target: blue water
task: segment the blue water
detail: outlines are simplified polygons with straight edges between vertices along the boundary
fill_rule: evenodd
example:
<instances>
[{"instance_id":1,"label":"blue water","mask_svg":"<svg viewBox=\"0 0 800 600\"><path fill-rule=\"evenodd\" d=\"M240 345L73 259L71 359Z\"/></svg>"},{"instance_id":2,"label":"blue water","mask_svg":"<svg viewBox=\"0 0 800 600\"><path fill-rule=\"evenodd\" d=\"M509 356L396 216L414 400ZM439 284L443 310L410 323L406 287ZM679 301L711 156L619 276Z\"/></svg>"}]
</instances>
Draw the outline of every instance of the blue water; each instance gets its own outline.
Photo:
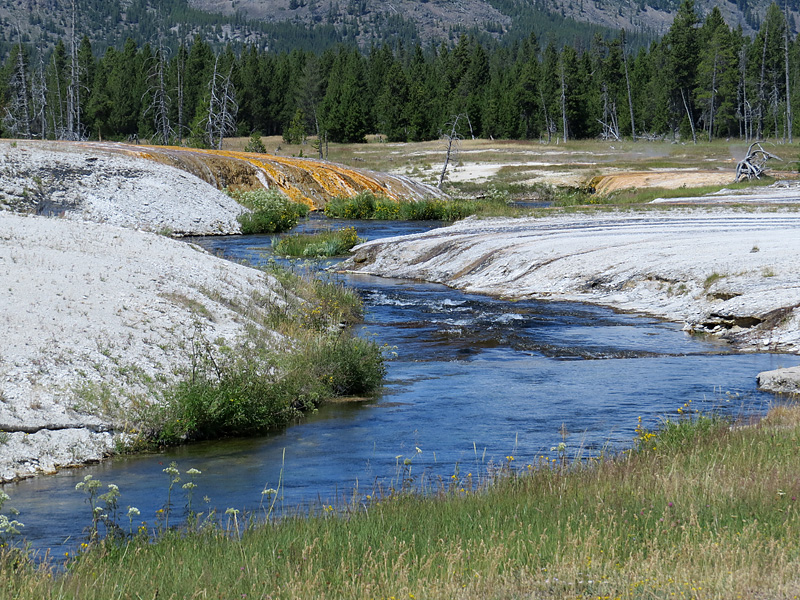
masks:
<instances>
[{"instance_id":1,"label":"blue water","mask_svg":"<svg viewBox=\"0 0 800 600\"><path fill-rule=\"evenodd\" d=\"M119 458L99 464L4 486L23 523L25 536L35 548L50 548L55 555L71 550L81 541L83 528L89 521L89 508L74 487L86 474L120 487L122 512L135 505L149 527L155 524L157 511L165 505L168 477L161 471L173 460L182 472L192 467L200 470L194 497L194 510L237 508L258 512L265 488L280 488L277 506L286 509L371 493L376 485L390 486L397 481L399 465L410 457L413 474L447 478L458 468L464 472L513 459L521 466L541 455L552 456L564 429L569 453L593 455L608 447L620 449L631 443L638 416L651 427L687 402L696 410L716 410L736 416L762 413L774 398L756 390L755 376L760 371L796 364L796 357L771 354L735 354L722 344L691 338L676 325L649 318L576 303L526 301L512 302L458 292L442 286L363 276L345 278L362 295L367 311L363 333L394 348L382 395L359 403L326 405L299 424L262 437L205 442L172 449L162 454ZM236 236L192 240L219 254L256 265L270 259L271 236ZM369 239L425 230L434 224L355 222L330 222L317 216L300 226L305 230L354 225ZM183 489L174 491L175 518L186 504Z\"/></svg>"}]
</instances>

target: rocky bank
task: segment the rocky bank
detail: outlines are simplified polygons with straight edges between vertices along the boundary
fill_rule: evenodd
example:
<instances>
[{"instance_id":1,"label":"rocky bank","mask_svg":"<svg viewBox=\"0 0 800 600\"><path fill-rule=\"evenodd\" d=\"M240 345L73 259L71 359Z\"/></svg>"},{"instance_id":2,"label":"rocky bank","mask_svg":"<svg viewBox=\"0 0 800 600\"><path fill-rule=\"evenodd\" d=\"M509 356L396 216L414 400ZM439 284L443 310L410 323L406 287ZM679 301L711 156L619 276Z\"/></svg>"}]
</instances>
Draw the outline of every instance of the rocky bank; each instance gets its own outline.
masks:
<instances>
[{"instance_id":1,"label":"rocky bank","mask_svg":"<svg viewBox=\"0 0 800 600\"><path fill-rule=\"evenodd\" d=\"M653 315L683 324L688 332L717 336L744 350L800 352L800 212L771 208L718 208L684 209L566 215L545 218L465 220L449 227L407 237L369 242L358 247L344 268L353 272L442 283L465 291L513 298L533 298L587 302ZM777 379L764 377L762 386L777 391L789 391L785 383L772 385Z\"/></svg>"}]
</instances>

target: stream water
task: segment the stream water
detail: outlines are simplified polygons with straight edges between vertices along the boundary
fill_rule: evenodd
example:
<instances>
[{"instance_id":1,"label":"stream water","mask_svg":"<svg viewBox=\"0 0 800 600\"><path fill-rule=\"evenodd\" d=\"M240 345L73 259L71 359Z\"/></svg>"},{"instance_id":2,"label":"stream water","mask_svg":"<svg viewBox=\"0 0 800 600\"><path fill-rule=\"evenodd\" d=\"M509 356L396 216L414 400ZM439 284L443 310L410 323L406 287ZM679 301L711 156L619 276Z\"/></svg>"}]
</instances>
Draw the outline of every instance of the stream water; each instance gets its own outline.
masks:
<instances>
[{"instance_id":1,"label":"stream water","mask_svg":"<svg viewBox=\"0 0 800 600\"><path fill-rule=\"evenodd\" d=\"M543 454L551 458L565 428L568 453L595 454L608 445L620 449L631 443L639 415L649 427L688 402L697 410L719 410L733 415L762 413L774 397L756 391L756 373L796 363L796 357L768 354L734 354L725 345L691 338L676 325L594 306L571 303L527 301L512 302L458 292L443 286L351 275L345 279L362 294L367 311L364 333L395 348L382 395L367 402L327 405L297 425L263 437L199 443L169 450L163 454L126 457L3 486L24 525L24 535L34 548L50 548L55 556L74 550L91 518L89 508L74 486L86 475L120 486L122 512L135 505L142 515L135 521L155 525L157 512L166 503L168 476L161 471L174 460L182 472L193 467L203 472L195 480L194 510L225 509L259 510L265 488L280 488L278 506L291 510L306 504L371 493L375 484L391 485L406 457L411 459L412 475L451 476L459 464L462 473L504 462L513 455L515 465L524 465ZM216 254L257 264L269 259L270 235L193 239ZM316 216L300 226L305 230L355 225L361 235L371 239L419 231L435 226L429 223L367 222L331 222ZM176 518L185 504L184 490L173 490Z\"/></svg>"}]
</instances>

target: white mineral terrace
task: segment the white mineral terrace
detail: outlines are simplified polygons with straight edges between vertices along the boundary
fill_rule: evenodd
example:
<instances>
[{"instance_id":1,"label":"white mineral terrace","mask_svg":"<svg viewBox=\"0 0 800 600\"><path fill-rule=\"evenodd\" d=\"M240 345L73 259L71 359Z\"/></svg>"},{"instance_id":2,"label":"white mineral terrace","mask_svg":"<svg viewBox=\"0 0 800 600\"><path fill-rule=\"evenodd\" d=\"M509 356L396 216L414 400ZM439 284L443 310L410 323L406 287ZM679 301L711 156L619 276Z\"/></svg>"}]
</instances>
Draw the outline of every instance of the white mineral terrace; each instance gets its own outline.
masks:
<instances>
[{"instance_id":1,"label":"white mineral terrace","mask_svg":"<svg viewBox=\"0 0 800 600\"><path fill-rule=\"evenodd\" d=\"M359 246L344 267L354 272L442 283L464 291L513 298L533 298L587 302L652 315L684 324L687 330L714 334L745 350L796 352L800 349L800 213L778 209L686 208L666 211L657 210L519 219L470 219L422 234L370 242Z\"/></svg>"}]
</instances>

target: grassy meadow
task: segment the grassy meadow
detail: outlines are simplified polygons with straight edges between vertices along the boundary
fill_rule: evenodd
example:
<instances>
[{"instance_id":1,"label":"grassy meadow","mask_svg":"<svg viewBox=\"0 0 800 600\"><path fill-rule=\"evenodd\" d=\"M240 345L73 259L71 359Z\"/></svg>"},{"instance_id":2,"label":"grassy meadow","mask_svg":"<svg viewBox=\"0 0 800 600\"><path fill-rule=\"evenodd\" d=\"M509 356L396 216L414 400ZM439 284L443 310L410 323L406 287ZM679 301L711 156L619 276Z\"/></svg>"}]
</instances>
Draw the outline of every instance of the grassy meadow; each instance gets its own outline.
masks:
<instances>
[{"instance_id":1,"label":"grassy meadow","mask_svg":"<svg viewBox=\"0 0 800 600\"><path fill-rule=\"evenodd\" d=\"M655 198L705 194L725 187L732 188L772 183L775 178L795 177L798 169L798 153L794 148L765 142L765 148L784 159L768 163L773 177L764 177L761 181L733 184L737 162L745 156L749 144L738 140L691 144L662 141L618 141L582 140L547 144L534 140L527 141L466 139L459 144L458 152L449 169L443 188L452 198L489 204L470 213L486 216L508 216L538 214L535 209L500 206L491 200L503 195L510 201L551 203L555 208L588 205L630 206L643 204ZM441 141L410 143L385 143L378 135L369 136L365 144L330 144L328 160L354 167L405 175L432 185L438 184L444 157L444 147ZM710 185L689 180L685 187L674 190L656 187L637 187L600 194L591 193L592 183L597 177L630 172L668 172L677 170L730 173L730 182ZM266 152L289 156L317 157L310 139L304 144L288 145L279 137L264 137ZM226 149L243 150L249 138L231 138L225 141Z\"/></svg>"},{"instance_id":2,"label":"grassy meadow","mask_svg":"<svg viewBox=\"0 0 800 600\"><path fill-rule=\"evenodd\" d=\"M541 457L537 464L519 465L513 456L487 470L461 465L448 480L421 482L411 479L409 463L402 490L361 490L348 505L321 506L307 514L265 521L231 510L211 521L196 521L192 533L166 529L154 538L141 532L113 542L87 544L75 557L50 557L39 564L7 548L0 556L0 599L243 598L433 599L437 598L670 599L796 598L800 593L800 480L796 474L800 451L800 407L774 407L760 423L745 426L708 416L680 416L653 432L639 428L631 449L622 454L580 461L567 459L570 448L555 447L554 458Z\"/></svg>"}]
</instances>

